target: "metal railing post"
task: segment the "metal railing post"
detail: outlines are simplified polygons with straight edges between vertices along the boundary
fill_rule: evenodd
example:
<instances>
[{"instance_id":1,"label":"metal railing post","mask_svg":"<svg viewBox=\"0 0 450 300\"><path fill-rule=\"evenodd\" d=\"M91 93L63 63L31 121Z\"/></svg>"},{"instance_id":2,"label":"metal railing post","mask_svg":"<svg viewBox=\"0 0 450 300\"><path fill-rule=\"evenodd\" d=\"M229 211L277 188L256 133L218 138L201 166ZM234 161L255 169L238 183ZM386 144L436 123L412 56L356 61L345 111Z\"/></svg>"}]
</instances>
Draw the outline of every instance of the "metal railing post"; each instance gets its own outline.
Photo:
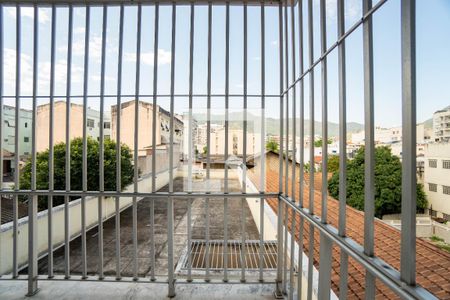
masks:
<instances>
[{"instance_id":1,"label":"metal railing post","mask_svg":"<svg viewBox=\"0 0 450 300\"><path fill-rule=\"evenodd\" d=\"M277 268L276 285L274 295L276 299L284 299L283 290L283 279L282 281L283 273L283 211L284 205L282 204L282 200L280 196L277 198L278 202L278 207L277 211L278 215L277 222Z\"/></svg>"},{"instance_id":2,"label":"metal railing post","mask_svg":"<svg viewBox=\"0 0 450 300\"><path fill-rule=\"evenodd\" d=\"M29 202L28 209L28 289L27 296L34 296L38 291L37 271L38 267L37 262L38 261L37 254L37 214L38 196L32 196ZM32 127L32 172L31 189L36 190L36 128L37 94L38 62L37 58L38 56L38 34L39 30L38 26L39 18L38 20L39 10L36 4L34 5L33 46L33 105L32 116L33 120Z\"/></svg>"},{"instance_id":3,"label":"metal railing post","mask_svg":"<svg viewBox=\"0 0 450 300\"><path fill-rule=\"evenodd\" d=\"M169 193L174 193L174 176L173 172L174 162L174 113L175 100L174 98L175 80L175 66L176 34L176 11L177 7L175 2L172 3L172 17L171 24L172 22L171 45L171 67L170 90L171 95L170 102L170 134L169 141L170 139L169 158ZM174 208L173 197L169 195L167 208L168 228L168 237L167 241L168 249L168 297L172 298L175 297L174 257Z\"/></svg>"}]
</instances>

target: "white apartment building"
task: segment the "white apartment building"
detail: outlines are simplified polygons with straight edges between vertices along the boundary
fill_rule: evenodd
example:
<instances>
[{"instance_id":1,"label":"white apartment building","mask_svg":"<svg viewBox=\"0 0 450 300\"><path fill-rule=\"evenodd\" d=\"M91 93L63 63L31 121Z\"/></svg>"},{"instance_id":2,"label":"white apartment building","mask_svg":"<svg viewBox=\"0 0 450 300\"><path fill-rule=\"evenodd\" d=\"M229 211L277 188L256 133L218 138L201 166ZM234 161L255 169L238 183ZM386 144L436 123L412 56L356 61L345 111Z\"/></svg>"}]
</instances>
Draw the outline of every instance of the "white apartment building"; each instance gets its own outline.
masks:
<instances>
[{"instance_id":1,"label":"white apartment building","mask_svg":"<svg viewBox=\"0 0 450 300\"><path fill-rule=\"evenodd\" d=\"M31 153L32 137L32 110L20 109L19 120L19 157L27 156ZM3 105L3 123L1 126L3 141L2 145L3 149L11 153L15 153L15 131L16 127L15 118L15 107L7 105Z\"/></svg>"},{"instance_id":2,"label":"white apartment building","mask_svg":"<svg viewBox=\"0 0 450 300\"><path fill-rule=\"evenodd\" d=\"M183 139L183 160L187 160L188 159L189 151L189 139L192 139L192 155L195 156L195 146L198 134L198 123L196 119L192 118L191 121L191 136L189 133L189 113L185 112L182 116L176 116L183 121L184 132ZM200 151L200 148L196 150Z\"/></svg>"},{"instance_id":3,"label":"white apartment building","mask_svg":"<svg viewBox=\"0 0 450 300\"><path fill-rule=\"evenodd\" d=\"M36 146L38 152L43 151L49 148L49 135L50 105L47 103L37 107L37 119ZM111 136L110 130L111 124L109 113L105 113L103 125L100 124L100 112L89 107L87 109L87 135L99 141L100 131L100 126L105 126L104 127L104 138L110 138ZM56 101L53 106L54 114L54 118L53 135L54 145L66 141L66 112L67 106L65 101ZM71 103L70 114L70 139L84 136L83 135L83 105L79 104Z\"/></svg>"},{"instance_id":4,"label":"white apartment building","mask_svg":"<svg viewBox=\"0 0 450 300\"><path fill-rule=\"evenodd\" d=\"M448 106L444 108L444 109L436 111L433 115L433 127L434 137L435 141L446 141L446 142L450 141L450 106Z\"/></svg>"},{"instance_id":5,"label":"white apartment building","mask_svg":"<svg viewBox=\"0 0 450 300\"><path fill-rule=\"evenodd\" d=\"M12 177L7 177L14 173L16 155L15 142L15 136L16 125L19 126L19 147L18 152L20 161L24 161L31 154L32 136L32 111L24 109L20 109L19 118L19 124L16 124L15 117L15 107L7 105L3 105L3 124L0 124L0 130L2 130L2 149L0 149L3 153L3 174L4 180L8 180Z\"/></svg>"},{"instance_id":6,"label":"white apartment building","mask_svg":"<svg viewBox=\"0 0 450 300\"><path fill-rule=\"evenodd\" d=\"M209 155L225 155L225 130L224 126L211 123ZM231 155L239 156L243 155L243 143L244 135L242 129L229 129L228 153ZM260 153L261 137L260 133L247 132L247 150L246 155L254 155ZM198 129L198 141L202 142L195 145L201 154L203 150L207 145L206 136L206 125L201 125Z\"/></svg>"},{"instance_id":7,"label":"white apartment building","mask_svg":"<svg viewBox=\"0 0 450 300\"><path fill-rule=\"evenodd\" d=\"M429 204L429 208L433 215L437 217L442 217L450 221L450 143L432 143L425 146L425 153L424 160L425 158L424 171L424 188Z\"/></svg>"},{"instance_id":8,"label":"white apartment building","mask_svg":"<svg viewBox=\"0 0 450 300\"><path fill-rule=\"evenodd\" d=\"M400 127L384 128L380 127L376 127L375 130L375 143L381 143L383 144L396 142L401 141L402 137L402 128ZM364 144L365 136L365 131L363 130L355 133L351 133L350 136L349 142L356 144Z\"/></svg>"}]
</instances>

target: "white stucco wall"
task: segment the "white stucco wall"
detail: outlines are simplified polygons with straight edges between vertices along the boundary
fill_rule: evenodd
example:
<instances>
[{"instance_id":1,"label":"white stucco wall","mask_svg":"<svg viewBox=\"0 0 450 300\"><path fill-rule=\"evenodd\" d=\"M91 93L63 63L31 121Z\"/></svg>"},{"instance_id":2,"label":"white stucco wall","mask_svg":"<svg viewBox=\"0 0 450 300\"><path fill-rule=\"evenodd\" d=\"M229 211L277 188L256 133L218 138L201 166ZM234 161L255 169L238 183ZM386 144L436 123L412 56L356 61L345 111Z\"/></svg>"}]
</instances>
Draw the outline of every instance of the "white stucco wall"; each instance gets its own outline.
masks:
<instances>
[{"instance_id":1,"label":"white stucco wall","mask_svg":"<svg viewBox=\"0 0 450 300\"><path fill-rule=\"evenodd\" d=\"M9 274L12 270L13 244L13 224L10 222L0 226L0 274ZM19 220L17 241L18 245L18 262L19 268L27 266L28 256L28 217L24 217ZM46 255L48 247L48 210L38 212L37 221L37 248L40 257ZM56 248L64 244L64 204L53 207L53 246ZM81 234L81 199L70 201L69 208L69 214L71 239L74 239ZM98 197L86 197L86 225L87 229L97 226L98 222ZM115 198L103 198L103 214L104 220L111 218L115 215ZM143 177L139 180L138 187L138 192L151 192L152 188L151 174ZM166 170L156 174L156 190L160 189L169 182L169 172ZM132 203L132 197L120 197L120 209L121 211L129 207ZM123 190L128 193L133 191L133 183Z\"/></svg>"},{"instance_id":2,"label":"white stucco wall","mask_svg":"<svg viewBox=\"0 0 450 300\"><path fill-rule=\"evenodd\" d=\"M269 240L277 240L277 219L278 217L270 206L265 201L264 210L264 239ZM247 198L247 202L252 214L252 216L259 231L260 229L260 206L259 199L251 198ZM307 299L307 281L309 258L303 251L302 260L302 299ZM319 272L313 265L313 299L317 299L318 295L318 290ZM259 191L250 179L247 176L246 183L247 192L257 193ZM294 244L294 262L297 266L299 262L299 246L296 241ZM290 231L287 235L287 248L288 254L290 253L291 237ZM243 173L241 168L237 169L241 185L243 184ZM330 299L337 300L338 298L332 290L330 292Z\"/></svg>"}]
</instances>

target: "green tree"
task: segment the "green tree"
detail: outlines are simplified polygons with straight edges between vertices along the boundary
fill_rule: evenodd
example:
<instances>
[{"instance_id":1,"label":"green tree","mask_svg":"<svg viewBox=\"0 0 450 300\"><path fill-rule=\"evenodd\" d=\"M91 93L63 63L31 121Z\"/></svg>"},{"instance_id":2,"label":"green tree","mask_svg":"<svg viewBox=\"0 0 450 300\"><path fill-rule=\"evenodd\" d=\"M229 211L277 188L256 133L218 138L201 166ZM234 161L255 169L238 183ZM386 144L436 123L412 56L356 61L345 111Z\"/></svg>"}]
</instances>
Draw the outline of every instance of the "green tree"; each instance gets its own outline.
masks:
<instances>
[{"instance_id":1,"label":"green tree","mask_svg":"<svg viewBox=\"0 0 450 300\"><path fill-rule=\"evenodd\" d=\"M322 147L322 144L323 140L321 139L314 141L314 147ZM331 138L330 140L329 138L327 144L331 144L332 142Z\"/></svg>"},{"instance_id":2,"label":"green tree","mask_svg":"<svg viewBox=\"0 0 450 300\"><path fill-rule=\"evenodd\" d=\"M276 139L270 138L266 143L266 150L274 152L278 152L279 148L279 144L274 140Z\"/></svg>"},{"instance_id":3,"label":"green tree","mask_svg":"<svg viewBox=\"0 0 450 300\"><path fill-rule=\"evenodd\" d=\"M327 166L329 174L330 173L334 173L338 171L339 169L339 156L337 155L330 155L328 158Z\"/></svg>"},{"instance_id":4,"label":"green tree","mask_svg":"<svg viewBox=\"0 0 450 300\"><path fill-rule=\"evenodd\" d=\"M203 153L205 156L208 152L208 150L207 146L204 146L203 149Z\"/></svg>"},{"instance_id":5,"label":"green tree","mask_svg":"<svg viewBox=\"0 0 450 300\"><path fill-rule=\"evenodd\" d=\"M82 167L83 143L82 138L75 138L70 143L70 156L71 190L82 190L82 180L83 176ZM87 141L87 184L88 190L99 190L99 142L88 136ZM116 142L110 139L104 139L104 165L105 191L116 191ZM65 167L66 143L59 143L54 146L54 190L65 190L66 186L65 177ZM49 150L37 153L36 164L36 186L38 190L47 190L49 187ZM121 144L121 189L130 184L133 179L134 169L132 163L132 155L129 147ZM32 163L30 159L21 171L19 184L21 189L31 189L31 171ZM39 197L39 209L47 209L47 197ZM64 197L54 197L53 202L54 206L61 205L64 201Z\"/></svg>"},{"instance_id":6,"label":"green tree","mask_svg":"<svg viewBox=\"0 0 450 300\"><path fill-rule=\"evenodd\" d=\"M384 215L389 214L401 213L401 177L402 167L399 158L393 155L389 147L376 147L375 152L375 215L380 218ZM347 204L359 210L364 210L364 147L358 150L354 159L349 161L347 165ZM328 189L331 196L335 198L339 197L339 172L336 171L330 179ZM422 184L417 184L417 211L423 211L427 206L427 201Z\"/></svg>"}]
</instances>

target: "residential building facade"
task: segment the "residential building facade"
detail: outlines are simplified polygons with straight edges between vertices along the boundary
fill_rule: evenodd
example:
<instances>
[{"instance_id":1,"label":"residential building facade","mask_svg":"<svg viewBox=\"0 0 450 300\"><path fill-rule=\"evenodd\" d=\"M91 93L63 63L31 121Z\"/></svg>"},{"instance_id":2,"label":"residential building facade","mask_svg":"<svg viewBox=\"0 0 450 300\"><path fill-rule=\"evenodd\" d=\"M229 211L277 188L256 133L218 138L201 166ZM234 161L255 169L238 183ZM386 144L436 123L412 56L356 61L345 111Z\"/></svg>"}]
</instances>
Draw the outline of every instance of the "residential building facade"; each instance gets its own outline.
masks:
<instances>
[{"instance_id":1,"label":"residential building facade","mask_svg":"<svg viewBox=\"0 0 450 300\"><path fill-rule=\"evenodd\" d=\"M210 143L208 151L210 155L225 155L225 127L221 126L211 126L210 135ZM228 129L228 155L243 156L244 134L242 129ZM247 145L246 150L246 155L254 155L261 152L261 133L247 132L246 141ZM199 150L201 154L207 145L206 136L207 131L203 125L199 129L199 139L201 142L196 145L198 150Z\"/></svg>"},{"instance_id":2,"label":"residential building facade","mask_svg":"<svg viewBox=\"0 0 450 300\"><path fill-rule=\"evenodd\" d=\"M19 120L19 157L23 158L30 155L31 151L32 139L32 110L20 109ZM3 139L3 149L11 153L16 153L15 144L15 132L16 128L15 113L16 109L12 106L4 105L3 108L3 124L1 124L1 127Z\"/></svg>"},{"instance_id":3,"label":"residential building facade","mask_svg":"<svg viewBox=\"0 0 450 300\"><path fill-rule=\"evenodd\" d=\"M49 148L50 105L47 103L37 107L37 117L36 146L38 153ZM100 124L100 112L89 107L88 106L86 115L87 121L87 136L94 138L95 140L99 140L100 132L100 126L105 126L104 127L104 138L106 139L111 137L110 129L111 125L110 117L109 113L105 113L103 125ZM66 114L67 106L65 101L55 101L53 108L54 111L53 116L54 120L53 131L53 145L63 142L66 142ZM70 114L70 139L79 137L83 137L83 105L71 103Z\"/></svg>"},{"instance_id":4,"label":"residential building facade","mask_svg":"<svg viewBox=\"0 0 450 300\"><path fill-rule=\"evenodd\" d=\"M450 221L450 147L450 143L432 143L426 145L425 149L424 174L424 186L429 204L429 212L436 217L441 217Z\"/></svg>"},{"instance_id":5,"label":"residential building facade","mask_svg":"<svg viewBox=\"0 0 450 300\"><path fill-rule=\"evenodd\" d=\"M450 141L450 106L448 106L444 108L444 109L436 111L433 115L433 129L435 141L439 142L446 141L446 142Z\"/></svg>"},{"instance_id":6,"label":"residential building facade","mask_svg":"<svg viewBox=\"0 0 450 300\"><path fill-rule=\"evenodd\" d=\"M139 156L146 156L148 152L147 150L153 146L153 104L139 100L138 116L139 120L138 139L138 146ZM135 125L135 108L136 102L132 100L121 104L121 116L120 120L121 124L120 129L120 141L128 146L133 152L135 147L134 139ZM170 113L159 106L156 106L156 119L155 121L156 127L155 131L156 145L166 144L170 144ZM174 117L174 144L177 144L179 148L183 143L183 122L176 117ZM111 108L111 138L116 141L117 138L117 105L113 105Z\"/></svg>"}]
</instances>

